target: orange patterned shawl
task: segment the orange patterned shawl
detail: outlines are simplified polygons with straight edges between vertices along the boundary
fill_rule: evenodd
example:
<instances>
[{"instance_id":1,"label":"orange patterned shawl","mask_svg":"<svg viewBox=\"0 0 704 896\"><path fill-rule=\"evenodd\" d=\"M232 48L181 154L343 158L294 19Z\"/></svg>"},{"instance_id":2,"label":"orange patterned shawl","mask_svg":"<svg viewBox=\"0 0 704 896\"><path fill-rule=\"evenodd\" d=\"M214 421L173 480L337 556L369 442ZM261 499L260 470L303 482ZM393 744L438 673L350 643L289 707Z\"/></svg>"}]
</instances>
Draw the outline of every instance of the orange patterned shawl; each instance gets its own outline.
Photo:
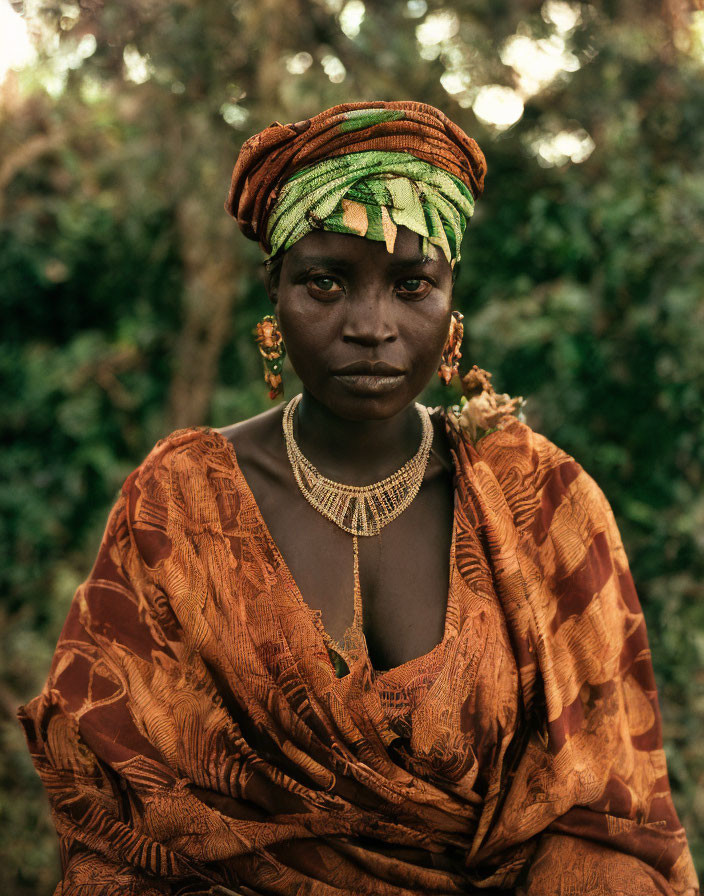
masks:
<instances>
[{"instance_id":1,"label":"orange patterned shawl","mask_svg":"<svg viewBox=\"0 0 704 896\"><path fill-rule=\"evenodd\" d=\"M642 896L698 893L686 839L672 804L661 742L660 719L645 626L612 513L599 489L575 461L518 421L473 445L447 422L456 468L453 564L444 638L429 654L385 672L374 671L364 651L349 657L350 673L336 678L319 617L306 606L266 528L229 443L212 430L184 430L161 442L127 481L110 518L95 568L75 596L43 693L19 711L32 755L48 794L61 843L65 879L56 891L64 896L251 893L284 896L471 894Z\"/></svg>"}]
</instances>

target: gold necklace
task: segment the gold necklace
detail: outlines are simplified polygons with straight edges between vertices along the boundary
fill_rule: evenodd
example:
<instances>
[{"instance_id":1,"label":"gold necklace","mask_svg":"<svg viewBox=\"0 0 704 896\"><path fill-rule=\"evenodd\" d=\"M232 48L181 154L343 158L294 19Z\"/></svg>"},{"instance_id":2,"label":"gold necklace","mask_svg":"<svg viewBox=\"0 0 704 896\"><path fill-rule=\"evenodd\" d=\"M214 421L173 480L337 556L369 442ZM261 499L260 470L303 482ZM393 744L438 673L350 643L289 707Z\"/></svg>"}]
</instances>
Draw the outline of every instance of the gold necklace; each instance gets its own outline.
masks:
<instances>
[{"instance_id":1,"label":"gold necklace","mask_svg":"<svg viewBox=\"0 0 704 896\"><path fill-rule=\"evenodd\" d=\"M394 473L377 482L363 486L355 486L334 481L322 475L300 450L293 433L293 415L303 395L299 394L290 400L284 408L282 424L287 452L295 479L304 497L316 510L343 530L353 535L354 604L354 617L352 628L362 632L362 610L359 568L358 536L375 536L406 509L417 495L426 470L433 438L432 422L427 408L417 402L415 406L422 423L421 443L415 455ZM341 647L330 637L334 648L339 652Z\"/></svg>"}]
</instances>

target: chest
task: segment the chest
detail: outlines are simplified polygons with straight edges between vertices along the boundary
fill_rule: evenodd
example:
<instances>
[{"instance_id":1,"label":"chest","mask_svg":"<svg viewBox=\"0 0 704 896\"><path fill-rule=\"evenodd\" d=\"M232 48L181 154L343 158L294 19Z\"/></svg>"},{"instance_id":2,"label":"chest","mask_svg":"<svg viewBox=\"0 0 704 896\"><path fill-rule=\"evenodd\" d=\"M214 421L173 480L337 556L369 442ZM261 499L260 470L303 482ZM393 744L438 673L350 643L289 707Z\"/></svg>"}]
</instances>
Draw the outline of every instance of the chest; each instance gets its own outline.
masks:
<instances>
[{"instance_id":1,"label":"chest","mask_svg":"<svg viewBox=\"0 0 704 896\"><path fill-rule=\"evenodd\" d=\"M423 485L417 497L403 513L376 536L359 538L359 579L361 590L364 631L372 664L376 669L388 669L429 652L442 639L448 594L453 523L453 496L451 478L438 476ZM294 581L296 590L311 609L320 611L325 632L334 640L341 641L354 616L354 570L353 537L322 516L299 495L292 494L288 500L278 501L276 511L266 498L260 508L272 539Z\"/></svg>"}]
</instances>

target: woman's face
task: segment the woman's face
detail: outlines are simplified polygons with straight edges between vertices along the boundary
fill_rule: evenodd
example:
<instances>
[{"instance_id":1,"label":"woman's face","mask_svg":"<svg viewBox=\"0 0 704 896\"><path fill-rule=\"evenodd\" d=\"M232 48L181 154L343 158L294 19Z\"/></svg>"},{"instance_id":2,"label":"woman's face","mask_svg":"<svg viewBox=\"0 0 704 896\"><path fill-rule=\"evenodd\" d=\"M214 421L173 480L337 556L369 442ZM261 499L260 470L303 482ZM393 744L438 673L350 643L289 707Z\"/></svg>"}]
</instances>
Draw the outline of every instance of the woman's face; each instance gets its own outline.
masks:
<instances>
[{"instance_id":1,"label":"woman's face","mask_svg":"<svg viewBox=\"0 0 704 896\"><path fill-rule=\"evenodd\" d=\"M277 286L269 282L269 293L274 303L289 358L306 389L333 413L350 420L385 419L396 415L418 396L436 371L450 325L453 271L442 253L431 245L428 257L422 257L420 236L402 226L398 232L393 254L388 252L384 243L352 235L315 231L296 242L284 255Z\"/></svg>"}]
</instances>

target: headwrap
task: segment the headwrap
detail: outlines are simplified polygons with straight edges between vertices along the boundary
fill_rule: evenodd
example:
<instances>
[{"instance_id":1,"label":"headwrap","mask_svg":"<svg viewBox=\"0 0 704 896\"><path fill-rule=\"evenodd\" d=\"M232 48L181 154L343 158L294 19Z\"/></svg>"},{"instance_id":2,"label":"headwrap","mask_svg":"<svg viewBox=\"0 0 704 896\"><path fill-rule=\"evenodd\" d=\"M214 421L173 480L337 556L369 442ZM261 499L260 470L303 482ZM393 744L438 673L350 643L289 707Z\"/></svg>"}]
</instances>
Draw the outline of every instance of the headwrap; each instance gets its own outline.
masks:
<instances>
[{"instance_id":1,"label":"headwrap","mask_svg":"<svg viewBox=\"0 0 704 896\"><path fill-rule=\"evenodd\" d=\"M462 235L483 187L486 163L479 146L439 110L423 103L378 101L338 105L308 120L286 125L276 122L244 143L238 157L225 207L237 220L244 235L255 240L271 255L286 249L309 232L320 229L353 234L385 242L388 250L393 251L397 226L405 226L423 237L424 252L429 242L439 247L449 262L458 260Z\"/></svg>"}]
</instances>

